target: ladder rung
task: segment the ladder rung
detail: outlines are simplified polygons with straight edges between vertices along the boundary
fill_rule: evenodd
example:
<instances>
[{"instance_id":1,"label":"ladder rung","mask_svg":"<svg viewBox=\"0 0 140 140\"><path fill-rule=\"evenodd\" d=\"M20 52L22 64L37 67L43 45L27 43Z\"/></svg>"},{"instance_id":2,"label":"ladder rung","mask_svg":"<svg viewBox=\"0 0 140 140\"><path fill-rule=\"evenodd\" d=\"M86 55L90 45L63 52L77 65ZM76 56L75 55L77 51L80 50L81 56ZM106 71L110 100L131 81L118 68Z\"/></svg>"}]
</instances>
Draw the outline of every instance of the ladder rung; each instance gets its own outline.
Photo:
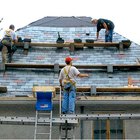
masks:
<instances>
[{"instance_id":1,"label":"ladder rung","mask_svg":"<svg viewBox=\"0 0 140 140\"><path fill-rule=\"evenodd\" d=\"M52 113L38 113L39 116L40 114L43 115L50 115Z\"/></svg>"},{"instance_id":2,"label":"ladder rung","mask_svg":"<svg viewBox=\"0 0 140 140\"><path fill-rule=\"evenodd\" d=\"M63 127L62 130L71 130L73 128L69 127Z\"/></svg>"},{"instance_id":3,"label":"ladder rung","mask_svg":"<svg viewBox=\"0 0 140 140\"><path fill-rule=\"evenodd\" d=\"M37 122L51 122L51 118L45 117L47 118L43 117L40 117L42 118L38 118L37 121ZM45 119L43 120L41 121L41 119ZM47 121L45 121L45 120L46 120Z\"/></svg>"},{"instance_id":4,"label":"ladder rung","mask_svg":"<svg viewBox=\"0 0 140 140\"><path fill-rule=\"evenodd\" d=\"M67 137L61 137L61 139L73 139L71 137L65 138Z\"/></svg>"},{"instance_id":5,"label":"ladder rung","mask_svg":"<svg viewBox=\"0 0 140 140\"><path fill-rule=\"evenodd\" d=\"M51 133L36 133L36 135L44 135L45 134L49 135Z\"/></svg>"},{"instance_id":6,"label":"ladder rung","mask_svg":"<svg viewBox=\"0 0 140 140\"><path fill-rule=\"evenodd\" d=\"M49 137L51 138L51 134L52 124L52 111L50 112L41 112L37 111L36 114L35 130L34 136L35 134L34 138L35 136L35 140L37 135L50 135ZM50 129L48 130L50 131L46 133L36 132L40 130L38 130L38 125L47 125ZM48 119L48 121L44 121L46 120L42 121L39 119Z\"/></svg>"},{"instance_id":7,"label":"ladder rung","mask_svg":"<svg viewBox=\"0 0 140 140\"><path fill-rule=\"evenodd\" d=\"M37 124L51 124L48 122L41 123L43 122L41 122L37 122Z\"/></svg>"}]
</instances>

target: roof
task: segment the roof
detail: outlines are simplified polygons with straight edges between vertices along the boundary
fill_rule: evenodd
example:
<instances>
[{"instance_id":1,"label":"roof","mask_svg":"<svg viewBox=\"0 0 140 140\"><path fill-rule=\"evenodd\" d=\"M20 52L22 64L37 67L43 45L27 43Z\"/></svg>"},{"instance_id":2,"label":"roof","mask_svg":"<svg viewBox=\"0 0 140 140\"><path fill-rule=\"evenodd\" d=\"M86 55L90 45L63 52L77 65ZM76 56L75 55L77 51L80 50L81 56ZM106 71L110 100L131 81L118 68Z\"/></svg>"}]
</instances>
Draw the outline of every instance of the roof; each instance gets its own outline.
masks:
<instances>
[{"instance_id":1,"label":"roof","mask_svg":"<svg viewBox=\"0 0 140 140\"><path fill-rule=\"evenodd\" d=\"M34 64L55 64L53 63L65 64L64 59L65 57L70 56L75 59L72 65L85 65L104 64L108 65L109 64L136 64L137 57L139 59L140 50L140 46L132 42L131 47L124 50L122 55L118 49L114 47L109 48L101 47L94 47L94 49L86 48L85 46L84 50L76 50L74 54L70 54L69 48L58 49L53 47L48 48L42 47L30 47L28 55L23 55L23 49L19 48L13 56L13 60L12 63L18 63L25 64L23 63ZM32 95L32 89L34 84L45 86L48 85L58 86L59 84L58 78L58 74L53 73L55 72L47 69L30 69L21 68L17 69L8 69L4 72L0 72L0 82L2 86L7 86L9 92L7 93L0 94L0 96L12 97L16 95ZM102 70L98 70L90 71L80 70L80 72L89 73L89 78L77 79L77 86L85 86L108 87L122 87L127 86L128 82L128 77L131 76L134 80L139 81L140 79L140 71L131 70L127 71L127 70L123 71L119 70L113 72L112 77L110 77L106 71ZM52 23L56 23L56 21L61 21L57 23L61 23L63 21L63 17L56 18L56 17L48 17L29 24L31 26L36 26L40 25L41 26L46 24L46 26ZM126 38L116 33L114 35L114 40L117 42ZM75 21L79 21L83 23L89 23L82 19L86 19L84 17L80 19L79 18L71 17L72 18L67 18L69 22L69 20L74 19ZM136 85L140 86L140 82L137 82ZM47 21L44 19L49 19ZM41 21L45 21L44 23ZM0 59L1 62L1 56ZM79 22L74 22L77 23Z\"/></svg>"},{"instance_id":2,"label":"roof","mask_svg":"<svg viewBox=\"0 0 140 140\"><path fill-rule=\"evenodd\" d=\"M64 16L59 17L55 17L53 17L49 16L45 17L33 22L26 26L29 27L35 26L44 27L93 27L93 24L91 22L91 17L83 17L85 16L77 17L74 16L70 17L62 17Z\"/></svg>"},{"instance_id":3,"label":"roof","mask_svg":"<svg viewBox=\"0 0 140 140\"><path fill-rule=\"evenodd\" d=\"M46 69L7 69L4 74L2 71L0 74L0 81L1 85L9 87L8 88L8 94L1 94L1 96L13 96L17 94L27 94L31 95L32 93L32 88L34 84L43 85L43 86L47 85L51 85L58 86L59 84L58 79L58 75L54 75L54 72ZM78 50L75 54L70 57L72 57L76 59L73 63L73 65L100 64L136 64L136 60L139 55L140 47L137 45L133 43L129 50L125 50L123 55L120 55L118 50L115 48L110 48L106 49L102 47L103 48L96 48L92 49L86 48L83 50ZM55 48L42 48L32 47L29 51L28 55L27 56L23 54L23 50L22 49L18 49L16 53L14 54L13 59L13 63L17 63L40 64L55 64L53 63L65 64L64 59L65 57L70 55L68 49L62 49L59 50ZM89 78L77 79L77 86L89 86L93 85L99 87L114 87L127 86L128 80L128 76L131 76L133 79L138 80L140 79L140 72L138 71L122 71L114 72L112 78L109 78L108 73L105 71L100 70L96 70L91 72L91 71L88 72L90 76ZM85 72L82 69L81 72ZM140 85L140 83L137 83L137 85Z\"/></svg>"}]
</instances>

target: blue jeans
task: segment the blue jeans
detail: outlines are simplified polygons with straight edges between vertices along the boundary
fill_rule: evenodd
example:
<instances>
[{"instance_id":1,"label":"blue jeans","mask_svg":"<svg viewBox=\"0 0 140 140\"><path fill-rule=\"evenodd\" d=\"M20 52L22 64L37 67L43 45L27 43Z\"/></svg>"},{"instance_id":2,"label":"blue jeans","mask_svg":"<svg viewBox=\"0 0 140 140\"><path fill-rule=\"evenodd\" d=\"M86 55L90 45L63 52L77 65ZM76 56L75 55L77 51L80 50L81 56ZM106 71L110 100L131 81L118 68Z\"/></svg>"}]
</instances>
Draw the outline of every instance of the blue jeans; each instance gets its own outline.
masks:
<instances>
[{"instance_id":1,"label":"blue jeans","mask_svg":"<svg viewBox=\"0 0 140 140\"><path fill-rule=\"evenodd\" d=\"M62 112L66 114L73 114L75 111L75 106L76 94L76 90L75 86L72 86L70 90L68 91L69 90L64 90L63 93L62 108Z\"/></svg>"},{"instance_id":2,"label":"blue jeans","mask_svg":"<svg viewBox=\"0 0 140 140\"><path fill-rule=\"evenodd\" d=\"M109 29L111 30L108 30L108 34L105 34L105 42L112 42L113 34L113 29Z\"/></svg>"}]
</instances>

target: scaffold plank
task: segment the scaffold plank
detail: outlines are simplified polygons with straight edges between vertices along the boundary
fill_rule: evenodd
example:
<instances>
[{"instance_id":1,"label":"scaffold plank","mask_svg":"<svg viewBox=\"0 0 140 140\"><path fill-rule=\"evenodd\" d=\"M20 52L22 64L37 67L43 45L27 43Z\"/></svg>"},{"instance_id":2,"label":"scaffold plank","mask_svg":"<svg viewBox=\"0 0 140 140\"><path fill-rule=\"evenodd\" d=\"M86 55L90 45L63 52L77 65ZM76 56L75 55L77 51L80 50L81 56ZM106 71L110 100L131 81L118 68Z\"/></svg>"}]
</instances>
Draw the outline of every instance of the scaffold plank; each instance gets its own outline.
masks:
<instances>
[{"instance_id":1,"label":"scaffold plank","mask_svg":"<svg viewBox=\"0 0 140 140\"><path fill-rule=\"evenodd\" d=\"M119 42L101 42L87 43L86 42L80 43L69 42L61 43L54 43L40 42L32 42L31 41L30 46L39 47L68 47L72 44L74 44L74 46L79 46L79 45L83 47L85 46L89 46L92 45L90 46L101 47L119 47ZM24 42L18 42L17 41L16 46L24 46Z\"/></svg>"},{"instance_id":2,"label":"scaffold plank","mask_svg":"<svg viewBox=\"0 0 140 140\"><path fill-rule=\"evenodd\" d=\"M100 120L105 119L126 119L124 120L131 119L140 119L140 115L138 112L137 114L133 113L128 113L130 114L67 114L61 115L61 118L77 119L86 120L93 120L102 119Z\"/></svg>"},{"instance_id":3,"label":"scaffold plank","mask_svg":"<svg viewBox=\"0 0 140 140\"><path fill-rule=\"evenodd\" d=\"M60 116L60 119L59 117L55 118L52 119L53 126L54 125L64 125L67 120L67 123L72 125L77 126L79 124L79 120L103 120L110 119L114 119L131 120L129 119L133 120L140 119L140 114L138 113L122 113L118 114L65 114ZM4 116L0 116L0 123L3 124L8 124L25 125L34 125L35 123L35 117L12 117ZM43 125L48 125L48 123L50 120L50 118L39 118L39 121L40 123L43 122Z\"/></svg>"},{"instance_id":4,"label":"scaffold plank","mask_svg":"<svg viewBox=\"0 0 140 140\"><path fill-rule=\"evenodd\" d=\"M21 63L5 63L5 67L6 69L9 68L31 68L42 69L46 68L44 69L50 69L54 71L54 65L56 64L33 64L23 63L25 64ZM112 69L119 71L120 70L136 70L140 69L140 64L114 64L113 66L112 64ZM92 65L74 65L75 67L79 69L83 69L84 71L89 70L93 70L97 69L102 70L100 69L104 70L103 69L107 71L108 65L100 64L96 64ZM64 64L60 64L59 67L60 69L64 67L65 66Z\"/></svg>"},{"instance_id":5,"label":"scaffold plank","mask_svg":"<svg viewBox=\"0 0 140 140\"><path fill-rule=\"evenodd\" d=\"M20 124L27 125L31 124L29 125L34 125L35 123L35 117L17 117L13 116L15 117L4 116L0 116L0 123L3 124ZM65 124L66 119L68 123L72 125L78 125L79 121L78 119L71 119L63 118L65 119L61 118L52 118L52 121L53 125L61 125ZM41 123L48 125L48 122L50 122L50 118L40 118L39 117L38 122Z\"/></svg>"},{"instance_id":6,"label":"scaffold plank","mask_svg":"<svg viewBox=\"0 0 140 140\"><path fill-rule=\"evenodd\" d=\"M76 100L77 102L86 101L88 105L88 101L96 101L100 102L105 101L112 101L110 102L118 101L122 101L126 102L129 101L133 101L132 103L134 104L134 102L136 103L140 102L140 97L138 93L137 96L134 96L133 93L131 95L123 94L123 96L121 95L120 97L118 94L118 97L116 92L116 95L112 95L111 93L105 96L106 95L102 95L94 96L96 95L90 96L87 95L85 99L85 96L78 96L78 92L77 94L77 100ZM0 99L1 103L8 101L8 103L12 103L12 102L14 103L16 101L24 101L22 102L26 101L24 102L29 101L36 101L36 98L32 96L23 97L21 96L22 97L18 96L20 97L15 96L17 97L13 96L14 97L8 96L1 96ZM59 94L56 94L55 98L52 99L55 101L59 101Z\"/></svg>"}]
</instances>

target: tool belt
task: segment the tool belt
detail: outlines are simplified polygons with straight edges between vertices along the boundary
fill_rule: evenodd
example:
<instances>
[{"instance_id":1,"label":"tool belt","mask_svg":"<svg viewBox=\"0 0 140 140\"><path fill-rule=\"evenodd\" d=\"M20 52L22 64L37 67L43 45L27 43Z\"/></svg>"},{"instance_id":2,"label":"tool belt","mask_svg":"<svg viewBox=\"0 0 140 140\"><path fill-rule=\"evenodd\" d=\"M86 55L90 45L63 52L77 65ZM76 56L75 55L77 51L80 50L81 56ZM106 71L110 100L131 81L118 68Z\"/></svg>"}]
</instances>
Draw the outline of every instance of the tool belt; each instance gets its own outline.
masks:
<instances>
[{"instance_id":1,"label":"tool belt","mask_svg":"<svg viewBox=\"0 0 140 140\"><path fill-rule=\"evenodd\" d=\"M65 79L63 80L64 86L65 91L66 90L70 90L72 87L73 86L77 85L76 84L76 83L69 79Z\"/></svg>"},{"instance_id":2,"label":"tool belt","mask_svg":"<svg viewBox=\"0 0 140 140\"><path fill-rule=\"evenodd\" d=\"M4 37L1 42L2 44L8 47L11 47L12 45L12 41L11 37Z\"/></svg>"},{"instance_id":3,"label":"tool belt","mask_svg":"<svg viewBox=\"0 0 140 140\"><path fill-rule=\"evenodd\" d=\"M8 53L11 53L16 51L17 49L17 48L14 44L11 38L12 37L6 37L8 36L4 37L1 41L2 45L7 47L8 51Z\"/></svg>"}]
</instances>

